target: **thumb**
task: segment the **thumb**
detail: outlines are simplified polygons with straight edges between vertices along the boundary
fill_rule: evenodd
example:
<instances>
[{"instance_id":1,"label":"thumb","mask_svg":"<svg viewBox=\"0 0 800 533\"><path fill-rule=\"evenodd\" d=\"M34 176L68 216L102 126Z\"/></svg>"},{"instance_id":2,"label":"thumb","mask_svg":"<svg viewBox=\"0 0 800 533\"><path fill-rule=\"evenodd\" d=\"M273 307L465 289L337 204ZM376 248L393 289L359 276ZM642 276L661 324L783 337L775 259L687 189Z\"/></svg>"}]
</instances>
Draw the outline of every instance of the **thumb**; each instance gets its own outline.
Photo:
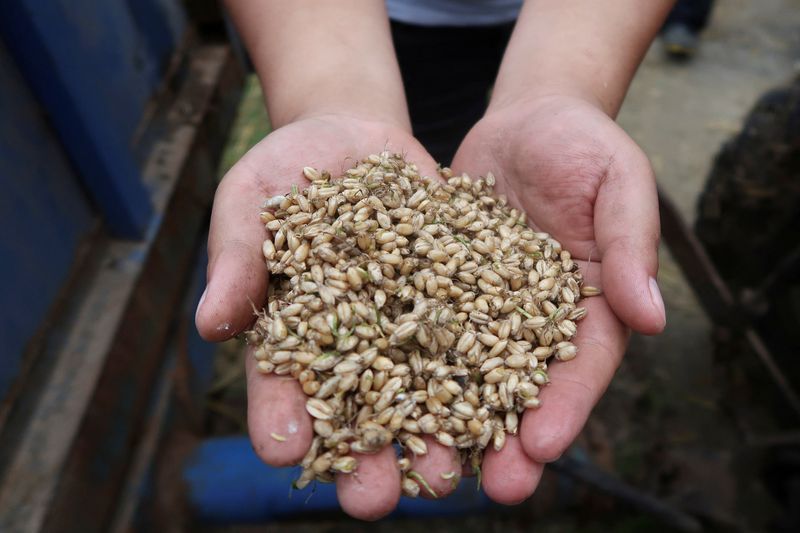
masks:
<instances>
[{"instance_id":1,"label":"thumb","mask_svg":"<svg viewBox=\"0 0 800 533\"><path fill-rule=\"evenodd\" d=\"M195 320L198 331L205 340L217 342L230 338L248 327L254 320L253 306L261 306L265 298L267 282L267 271L261 250L261 246L266 234L263 224L259 222L260 202L265 195L250 184L252 180L242 179L232 169L219 186L214 201L209 232L207 285L197 309Z\"/></svg>"},{"instance_id":2,"label":"thumb","mask_svg":"<svg viewBox=\"0 0 800 533\"><path fill-rule=\"evenodd\" d=\"M602 280L604 293L610 306L620 320L637 332L650 335L660 333L666 325L665 308L656 279L658 267L658 246L660 230L657 193L653 171L646 156L635 145L624 154L619 152L610 164L605 178L598 189L594 219L596 240L602 257Z\"/></svg>"}]
</instances>

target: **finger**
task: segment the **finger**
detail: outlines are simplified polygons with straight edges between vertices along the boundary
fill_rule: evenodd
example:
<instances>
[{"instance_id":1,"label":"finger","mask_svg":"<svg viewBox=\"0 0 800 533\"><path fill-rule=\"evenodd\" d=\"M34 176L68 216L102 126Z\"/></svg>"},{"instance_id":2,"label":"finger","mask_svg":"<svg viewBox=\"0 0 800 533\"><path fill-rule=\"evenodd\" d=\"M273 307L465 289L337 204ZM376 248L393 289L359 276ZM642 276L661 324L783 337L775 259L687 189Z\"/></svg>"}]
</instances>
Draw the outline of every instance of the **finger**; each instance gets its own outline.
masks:
<instances>
[{"instance_id":1,"label":"finger","mask_svg":"<svg viewBox=\"0 0 800 533\"><path fill-rule=\"evenodd\" d=\"M513 435L508 435L504 446L499 453L492 447L487 448L484 455L482 470L482 487L489 498L498 503L509 505L517 504L531 496L537 487L543 471L543 466L530 458L523 448L519 436Z\"/></svg>"},{"instance_id":2,"label":"finger","mask_svg":"<svg viewBox=\"0 0 800 533\"><path fill-rule=\"evenodd\" d=\"M265 299L267 283L267 272L261 249L266 232L259 218L260 205L267 195L256 188L243 172L234 167L219 186L214 201L209 232L209 263L207 273L207 287L201 298L196 314L196 325L201 336L207 341L221 341L231 337L248 327L254 320L253 306L260 307Z\"/></svg>"},{"instance_id":3,"label":"finger","mask_svg":"<svg viewBox=\"0 0 800 533\"><path fill-rule=\"evenodd\" d=\"M378 453L371 455L353 454L359 462L356 471L351 474L339 474L336 478L337 497L342 508L348 515L361 520L376 520L391 512L398 504L400 496L400 474L393 446L387 446Z\"/></svg>"},{"instance_id":4,"label":"finger","mask_svg":"<svg viewBox=\"0 0 800 533\"><path fill-rule=\"evenodd\" d=\"M312 438L312 426L311 419L305 409L306 397L297 381L290 377L262 374L257 369L251 349L248 349L246 365L248 402L247 415L250 438L256 452L263 461L274 466L284 466L296 464L302 459L310 446Z\"/></svg>"},{"instance_id":5,"label":"finger","mask_svg":"<svg viewBox=\"0 0 800 533\"><path fill-rule=\"evenodd\" d=\"M417 165L420 175L430 177L435 179L444 180L439 173L439 167L431 157L425 152L421 152L416 160L412 159L408 159L411 161L415 161Z\"/></svg>"},{"instance_id":6,"label":"finger","mask_svg":"<svg viewBox=\"0 0 800 533\"><path fill-rule=\"evenodd\" d=\"M568 362L553 362L548 369L550 381L540 393L541 407L527 410L523 415L520 434L525 451L535 461L544 463L556 460L575 439L585 423L592 409L605 391L622 359L627 341L627 330L614 315L607 303L602 297L593 297L582 302L588 313L586 317L580 324L574 342L579 349L576 358Z\"/></svg>"},{"instance_id":7,"label":"finger","mask_svg":"<svg viewBox=\"0 0 800 533\"><path fill-rule=\"evenodd\" d=\"M659 220L657 194L652 170L646 156L637 149L629 149L627 154L619 154L612 162L598 191L595 206L594 225L596 240L602 257L604 289L610 305L619 318L632 329L644 334L656 334L662 331L666 323L664 304L656 280L658 265Z\"/></svg>"},{"instance_id":8,"label":"finger","mask_svg":"<svg viewBox=\"0 0 800 533\"><path fill-rule=\"evenodd\" d=\"M423 455L417 455L407 452L412 461L411 470L419 475L425 482L416 479L417 484L420 485L420 496L428 498L439 498L449 495L458 485L461 475L461 466L456 448L443 446L430 436L423 436L427 446L427 453Z\"/></svg>"}]
</instances>

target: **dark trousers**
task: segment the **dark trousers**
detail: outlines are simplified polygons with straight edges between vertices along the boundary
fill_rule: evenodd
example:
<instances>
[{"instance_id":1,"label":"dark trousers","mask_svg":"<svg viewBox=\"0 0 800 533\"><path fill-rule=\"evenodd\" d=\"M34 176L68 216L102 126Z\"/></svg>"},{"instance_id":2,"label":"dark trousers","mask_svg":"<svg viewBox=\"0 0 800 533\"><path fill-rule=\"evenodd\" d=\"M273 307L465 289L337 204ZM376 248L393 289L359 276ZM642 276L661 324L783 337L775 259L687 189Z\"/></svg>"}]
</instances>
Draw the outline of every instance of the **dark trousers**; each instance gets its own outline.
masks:
<instances>
[{"instance_id":1,"label":"dark trousers","mask_svg":"<svg viewBox=\"0 0 800 533\"><path fill-rule=\"evenodd\" d=\"M449 165L461 141L470 129L483 115L486 109L490 89L495 79L513 24L487 27L421 27L392 21L392 33L405 89L414 134L436 160L444 165Z\"/></svg>"},{"instance_id":2,"label":"dark trousers","mask_svg":"<svg viewBox=\"0 0 800 533\"><path fill-rule=\"evenodd\" d=\"M696 33L702 31L707 25L713 5L713 0L678 0L665 22L664 27L674 24L683 24Z\"/></svg>"}]
</instances>

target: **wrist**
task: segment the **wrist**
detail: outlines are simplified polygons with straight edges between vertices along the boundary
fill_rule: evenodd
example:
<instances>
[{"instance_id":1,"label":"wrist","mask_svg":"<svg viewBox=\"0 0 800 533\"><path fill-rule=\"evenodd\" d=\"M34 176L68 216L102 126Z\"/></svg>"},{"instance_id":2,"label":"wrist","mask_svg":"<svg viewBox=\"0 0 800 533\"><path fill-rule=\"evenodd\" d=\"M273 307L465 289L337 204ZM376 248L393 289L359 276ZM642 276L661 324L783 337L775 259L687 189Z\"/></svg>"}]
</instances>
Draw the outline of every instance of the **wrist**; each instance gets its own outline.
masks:
<instances>
[{"instance_id":1,"label":"wrist","mask_svg":"<svg viewBox=\"0 0 800 533\"><path fill-rule=\"evenodd\" d=\"M406 126L410 129L401 76L394 51L384 2L356 0L338 0L334 2L321 2L314 0L293 0L289 2L278 0L226 0L226 4L242 35L262 85L271 122L277 128L309 116L342 113Z\"/></svg>"},{"instance_id":2,"label":"wrist","mask_svg":"<svg viewBox=\"0 0 800 533\"><path fill-rule=\"evenodd\" d=\"M328 109L324 107L306 109L296 115L292 116L290 120L275 127L280 127L302 122L317 122L341 126L347 125L360 132L362 136L372 133L386 136L401 135L410 135L411 129L406 123L393 116L366 112L358 109Z\"/></svg>"},{"instance_id":3,"label":"wrist","mask_svg":"<svg viewBox=\"0 0 800 533\"><path fill-rule=\"evenodd\" d=\"M653 0L646 2L635 0L615 0L611 2L587 2L583 0L561 0L557 2L542 0L527 0L524 5L505 53L495 86L495 102L501 107L512 102L551 95L564 95L581 99L600 109L612 119L616 116L629 85L643 56L672 4L672 0Z\"/></svg>"},{"instance_id":4,"label":"wrist","mask_svg":"<svg viewBox=\"0 0 800 533\"><path fill-rule=\"evenodd\" d=\"M307 120L318 120L344 122L355 122L374 127L394 129L410 134L411 130L410 119L405 105L401 106L392 105L388 102L384 105L376 102L368 103L357 103L343 102L339 100L327 98L321 101L309 102L291 107L282 107L266 99L267 110L274 128L278 128L289 124Z\"/></svg>"},{"instance_id":5,"label":"wrist","mask_svg":"<svg viewBox=\"0 0 800 533\"><path fill-rule=\"evenodd\" d=\"M584 88L566 83L564 84L554 84L544 87L527 88L521 87L514 90L493 93L486 114L500 113L507 109L515 110L545 107L558 103L563 106L565 102L574 105L588 105L611 117L614 110L613 106L607 102L589 88Z\"/></svg>"}]
</instances>

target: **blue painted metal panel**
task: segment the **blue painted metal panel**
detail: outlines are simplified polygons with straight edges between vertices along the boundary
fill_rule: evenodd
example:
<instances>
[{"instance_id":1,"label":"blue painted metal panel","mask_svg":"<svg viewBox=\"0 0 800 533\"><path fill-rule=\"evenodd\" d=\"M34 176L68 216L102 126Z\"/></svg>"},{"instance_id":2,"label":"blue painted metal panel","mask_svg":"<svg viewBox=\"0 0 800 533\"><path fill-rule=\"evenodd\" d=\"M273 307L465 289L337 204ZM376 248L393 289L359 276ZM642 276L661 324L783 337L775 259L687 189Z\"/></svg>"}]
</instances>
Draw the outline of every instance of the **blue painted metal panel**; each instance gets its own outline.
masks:
<instances>
[{"instance_id":1,"label":"blue painted metal panel","mask_svg":"<svg viewBox=\"0 0 800 533\"><path fill-rule=\"evenodd\" d=\"M141 239L152 213L148 192L144 186L139 165L134 156L132 143L147 104L160 82L170 56L185 26L178 0L119 0L99 2L95 0L0 0L0 30L20 69L39 99L46 108L72 161L110 227L119 236Z\"/></svg>"},{"instance_id":2,"label":"blue painted metal panel","mask_svg":"<svg viewBox=\"0 0 800 533\"><path fill-rule=\"evenodd\" d=\"M23 349L40 324L70 269L77 244L91 224L91 209L57 139L45 120L36 100L29 91L6 49L0 40L0 163L0 279L4 280L0 297L0 400L4 399L9 387L19 373Z\"/></svg>"},{"instance_id":3,"label":"blue painted metal panel","mask_svg":"<svg viewBox=\"0 0 800 533\"><path fill-rule=\"evenodd\" d=\"M186 25L185 16L179 2L172 0L127 0L127 6L138 33L141 37L140 41L147 51L144 55L148 60L148 74L152 82L159 83L163 69L178 44Z\"/></svg>"},{"instance_id":4,"label":"blue painted metal panel","mask_svg":"<svg viewBox=\"0 0 800 533\"><path fill-rule=\"evenodd\" d=\"M299 468L274 468L261 463L246 437L224 437L208 439L200 444L188 461L183 473L189 492L189 502L194 518L212 523L253 523L299 516L310 513L335 511L339 508L334 484L313 484L300 491L291 489L291 484L300 474ZM476 490L475 479L465 479L453 494L443 500L402 499L392 517L427 516L462 516L485 512L493 505L482 491Z\"/></svg>"}]
</instances>

